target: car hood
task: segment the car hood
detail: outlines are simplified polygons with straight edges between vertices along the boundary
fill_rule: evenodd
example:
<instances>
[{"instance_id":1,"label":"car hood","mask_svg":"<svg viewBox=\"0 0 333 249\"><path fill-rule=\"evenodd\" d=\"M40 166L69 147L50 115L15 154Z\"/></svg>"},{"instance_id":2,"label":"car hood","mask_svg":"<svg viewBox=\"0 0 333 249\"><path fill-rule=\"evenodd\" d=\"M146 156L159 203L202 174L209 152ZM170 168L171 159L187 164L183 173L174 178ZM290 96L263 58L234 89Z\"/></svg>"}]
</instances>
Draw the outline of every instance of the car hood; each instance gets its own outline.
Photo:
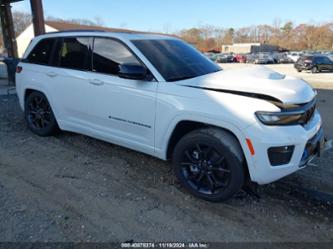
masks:
<instances>
[{"instance_id":1,"label":"car hood","mask_svg":"<svg viewBox=\"0 0 333 249\"><path fill-rule=\"evenodd\" d=\"M241 93L257 94L259 96L267 96L286 104L303 104L311 101L315 97L316 93L308 83L301 79L280 74L266 67L253 66L247 68L235 70L221 71L187 80L177 82L179 85L215 91L223 91L236 94Z\"/></svg>"}]
</instances>

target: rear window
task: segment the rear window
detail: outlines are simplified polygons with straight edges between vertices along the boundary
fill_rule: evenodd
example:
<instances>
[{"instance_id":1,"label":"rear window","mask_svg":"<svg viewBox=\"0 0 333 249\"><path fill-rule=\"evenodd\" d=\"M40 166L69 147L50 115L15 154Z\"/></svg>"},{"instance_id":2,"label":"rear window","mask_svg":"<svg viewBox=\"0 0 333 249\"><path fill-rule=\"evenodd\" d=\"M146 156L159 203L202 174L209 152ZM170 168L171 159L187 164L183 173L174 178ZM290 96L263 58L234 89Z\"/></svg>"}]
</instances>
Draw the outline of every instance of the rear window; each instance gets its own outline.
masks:
<instances>
[{"instance_id":1,"label":"rear window","mask_svg":"<svg viewBox=\"0 0 333 249\"><path fill-rule=\"evenodd\" d=\"M26 60L27 62L31 63L44 65L48 65L50 60L53 47L55 43L55 39L51 38L47 39L44 39L42 40L36 45L28 56Z\"/></svg>"},{"instance_id":2,"label":"rear window","mask_svg":"<svg viewBox=\"0 0 333 249\"><path fill-rule=\"evenodd\" d=\"M312 61L313 59L313 57L309 56L304 56L306 57L302 57L298 60L301 62L308 61Z\"/></svg>"},{"instance_id":3,"label":"rear window","mask_svg":"<svg viewBox=\"0 0 333 249\"><path fill-rule=\"evenodd\" d=\"M71 37L65 38L63 40L62 46L58 48L57 55L55 55L57 61L55 64L58 66L65 68L81 70L91 70L91 58L90 39L87 37L79 37L77 38Z\"/></svg>"}]
</instances>

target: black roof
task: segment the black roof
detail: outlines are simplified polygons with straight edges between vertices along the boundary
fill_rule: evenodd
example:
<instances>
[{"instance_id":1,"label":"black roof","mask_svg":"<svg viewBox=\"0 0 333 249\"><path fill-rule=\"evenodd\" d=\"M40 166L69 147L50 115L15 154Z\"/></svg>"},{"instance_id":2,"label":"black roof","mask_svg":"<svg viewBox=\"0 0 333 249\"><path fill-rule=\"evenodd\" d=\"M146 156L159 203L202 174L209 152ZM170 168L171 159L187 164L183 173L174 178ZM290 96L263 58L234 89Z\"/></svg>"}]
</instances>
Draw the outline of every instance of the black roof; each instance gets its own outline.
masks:
<instances>
[{"instance_id":1,"label":"black roof","mask_svg":"<svg viewBox=\"0 0 333 249\"><path fill-rule=\"evenodd\" d=\"M22 1L24 0L0 0L0 4L3 4L17 2Z\"/></svg>"}]
</instances>

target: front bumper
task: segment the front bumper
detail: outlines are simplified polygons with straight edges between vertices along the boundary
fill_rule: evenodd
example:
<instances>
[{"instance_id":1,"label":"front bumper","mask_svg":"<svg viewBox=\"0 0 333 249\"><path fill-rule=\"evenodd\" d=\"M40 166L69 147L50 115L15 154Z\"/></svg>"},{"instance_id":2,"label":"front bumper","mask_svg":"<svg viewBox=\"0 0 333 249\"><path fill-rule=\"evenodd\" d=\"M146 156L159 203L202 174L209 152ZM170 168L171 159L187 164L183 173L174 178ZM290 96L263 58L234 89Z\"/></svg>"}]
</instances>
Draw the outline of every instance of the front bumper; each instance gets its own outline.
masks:
<instances>
[{"instance_id":1,"label":"front bumper","mask_svg":"<svg viewBox=\"0 0 333 249\"><path fill-rule=\"evenodd\" d=\"M325 143L324 132L322 128L321 128L315 136L308 141L305 147L300 164L300 167L304 167L305 166L310 162L317 156L321 156L325 148Z\"/></svg>"},{"instance_id":2,"label":"front bumper","mask_svg":"<svg viewBox=\"0 0 333 249\"><path fill-rule=\"evenodd\" d=\"M251 139L256 154L246 157L252 162L248 163L251 180L260 184L265 184L273 182L294 172L306 166L313 158L322 153L325 144L324 135L322 127L322 121L319 112L315 111L313 118L304 126L299 125L295 126L266 126L258 122L245 130L246 136ZM293 154L288 164L276 166L272 166L267 152L270 147L294 146Z\"/></svg>"}]
</instances>

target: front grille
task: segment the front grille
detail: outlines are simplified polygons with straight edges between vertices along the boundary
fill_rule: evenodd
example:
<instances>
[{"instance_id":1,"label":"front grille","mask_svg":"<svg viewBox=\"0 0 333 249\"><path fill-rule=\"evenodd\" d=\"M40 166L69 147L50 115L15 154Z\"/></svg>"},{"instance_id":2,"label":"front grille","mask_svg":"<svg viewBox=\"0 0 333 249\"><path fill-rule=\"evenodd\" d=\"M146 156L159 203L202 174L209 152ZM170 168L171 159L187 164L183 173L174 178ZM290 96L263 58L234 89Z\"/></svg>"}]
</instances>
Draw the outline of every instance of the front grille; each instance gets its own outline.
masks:
<instances>
[{"instance_id":1,"label":"front grille","mask_svg":"<svg viewBox=\"0 0 333 249\"><path fill-rule=\"evenodd\" d=\"M316 108L316 102L315 100L312 104L311 102L312 105L307 106L305 110L305 112L302 116L300 120L300 122L302 125L306 125L312 118L314 115Z\"/></svg>"},{"instance_id":2,"label":"front grille","mask_svg":"<svg viewBox=\"0 0 333 249\"><path fill-rule=\"evenodd\" d=\"M300 115L300 117L296 122L295 124L300 125L306 125L313 117L315 113L316 109L317 100L315 97L313 100L309 102L304 104L300 104L285 106L279 106L282 110L282 112L288 113L292 113Z\"/></svg>"}]
</instances>

